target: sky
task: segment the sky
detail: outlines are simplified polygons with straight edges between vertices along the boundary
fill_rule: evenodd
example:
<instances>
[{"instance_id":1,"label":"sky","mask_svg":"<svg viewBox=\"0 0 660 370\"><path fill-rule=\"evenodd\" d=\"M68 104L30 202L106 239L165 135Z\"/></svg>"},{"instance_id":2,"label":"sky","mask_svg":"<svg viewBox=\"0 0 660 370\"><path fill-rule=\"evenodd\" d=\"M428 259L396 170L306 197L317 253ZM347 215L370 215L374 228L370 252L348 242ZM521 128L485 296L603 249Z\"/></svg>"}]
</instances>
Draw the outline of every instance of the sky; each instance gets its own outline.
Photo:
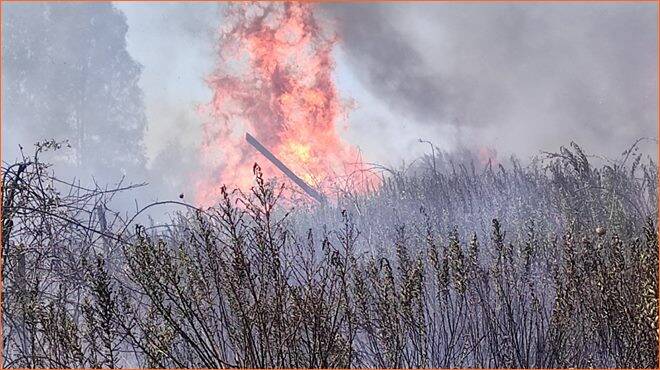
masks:
<instances>
[{"instance_id":1,"label":"sky","mask_svg":"<svg viewBox=\"0 0 660 370\"><path fill-rule=\"evenodd\" d=\"M145 139L148 157L153 159L172 142L180 143L184 148L196 145L201 139L200 124L200 116L197 112L197 106L206 102L211 98L211 93L205 82L205 77L213 71L216 46L216 35L221 19L221 6L215 3L161 3L157 5L135 2L119 2L114 5L125 14L129 28L126 38L128 52L144 67L139 84L144 93L145 106L149 124Z\"/></svg>"},{"instance_id":2,"label":"sky","mask_svg":"<svg viewBox=\"0 0 660 370\"><path fill-rule=\"evenodd\" d=\"M343 138L360 149L368 161L394 166L411 161L430 150L424 139L444 150L493 148L500 159L515 154L524 159L544 151L555 151L574 140L588 152L615 158L639 137L657 138L657 54L657 5L653 3L568 3L519 4L495 3L396 3L328 4L315 5L318 18L330 21L340 39L335 49L335 79L342 98L354 103ZM114 6L126 22L126 51L141 67L138 83L142 93L147 128L143 143L148 167L177 183L174 162L194 167L201 136L202 119L197 108L211 99L211 92L205 81L217 63L219 29L223 25L222 3L166 3L116 2ZM13 147L12 125L19 123L4 122L3 141ZM642 150L657 158L657 139L644 142ZM76 38L75 30L66 37Z\"/></svg>"}]
</instances>

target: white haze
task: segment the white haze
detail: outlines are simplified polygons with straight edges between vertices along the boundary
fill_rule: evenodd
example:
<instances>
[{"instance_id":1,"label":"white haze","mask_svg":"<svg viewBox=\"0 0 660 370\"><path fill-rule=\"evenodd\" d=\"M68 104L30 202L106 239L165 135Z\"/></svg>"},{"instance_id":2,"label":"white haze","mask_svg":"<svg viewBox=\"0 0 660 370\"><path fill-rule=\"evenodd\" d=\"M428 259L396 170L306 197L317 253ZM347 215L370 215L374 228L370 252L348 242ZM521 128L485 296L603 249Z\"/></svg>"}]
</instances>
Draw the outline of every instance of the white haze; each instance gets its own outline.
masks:
<instances>
[{"instance_id":1,"label":"white haze","mask_svg":"<svg viewBox=\"0 0 660 370\"><path fill-rule=\"evenodd\" d=\"M429 149L417 139L429 140L443 149L493 147L502 159L513 153L523 158L576 141L592 153L616 157L638 137L657 137L657 4L407 4L323 4L318 11L319 16L334 21L341 40L336 51L336 78L342 97L356 101L347 131L343 134L349 142L359 147L367 160L396 166L403 161L410 162ZM146 122L142 140L145 159L141 179L152 183L148 198L175 198L179 193L192 194L190 177L195 174L202 119L195 110L211 96L204 79L214 68L217 31L221 23L221 5L213 3L130 3L115 3L112 12L106 4L70 4L67 11L76 12L77 6L117 26L96 30L96 41L101 43L113 29L125 30L125 51L142 68L137 81ZM18 143L28 148L35 140L58 135L47 127L29 131L3 90L3 160L11 160L17 157ZM84 44L76 23L60 25L62 45ZM3 4L3 26L34 5ZM4 38L40 37L43 26L27 23L26 28ZM30 72L20 70L21 58L30 59L27 54L16 56L18 68L5 72L32 78ZM56 105L58 85L52 85L44 96ZM657 142L650 141L642 149L657 158ZM102 164L88 169L90 175L108 171ZM90 81L70 81L72 89L88 86ZM88 53L84 47L60 50L66 53ZM50 64L41 65L39 76L49 75ZM37 54L54 50L29 50Z\"/></svg>"}]
</instances>

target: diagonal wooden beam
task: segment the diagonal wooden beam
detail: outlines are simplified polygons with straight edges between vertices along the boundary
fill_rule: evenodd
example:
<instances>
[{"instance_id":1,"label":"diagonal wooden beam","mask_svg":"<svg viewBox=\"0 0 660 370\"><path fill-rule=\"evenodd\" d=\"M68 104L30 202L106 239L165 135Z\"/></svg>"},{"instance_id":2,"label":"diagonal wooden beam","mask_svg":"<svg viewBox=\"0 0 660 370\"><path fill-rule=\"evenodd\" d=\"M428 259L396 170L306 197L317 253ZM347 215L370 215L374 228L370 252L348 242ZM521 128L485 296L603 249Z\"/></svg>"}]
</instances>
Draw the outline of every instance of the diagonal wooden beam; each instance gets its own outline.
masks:
<instances>
[{"instance_id":1,"label":"diagonal wooden beam","mask_svg":"<svg viewBox=\"0 0 660 370\"><path fill-rule=\"evenodd\" d=\"M325 197L319 192L313 188L300 178L278 159L254 137L248 133L246 133L246 141L256 149L295 183L308 195L320 203L325 203Z\"/></svg>"}]
</instances>

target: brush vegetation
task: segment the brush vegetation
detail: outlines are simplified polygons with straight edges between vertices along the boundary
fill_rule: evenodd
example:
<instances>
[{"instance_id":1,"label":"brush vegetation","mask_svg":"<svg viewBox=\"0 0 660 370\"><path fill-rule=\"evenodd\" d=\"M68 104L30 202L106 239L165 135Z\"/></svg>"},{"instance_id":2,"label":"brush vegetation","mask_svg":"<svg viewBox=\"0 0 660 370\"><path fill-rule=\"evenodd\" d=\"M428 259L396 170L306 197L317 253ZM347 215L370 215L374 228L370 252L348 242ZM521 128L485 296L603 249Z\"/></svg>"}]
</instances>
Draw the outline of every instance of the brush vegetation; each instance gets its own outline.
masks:
<instances>
[{"instance_id":1,"label":"brush vegetation","mask_svg":"<svg viewBox=\"0 0 660 370\"><path fill-rule=\"evenodd\" d=\"M58 142L39 143L34 155L3 166L2 213L4 367L198 367L304 368L333 367L490 367L513 368L593 367L658 368L658 298L657 165L637 154L635 144L618 160L595 166L576 144L522 164L517 160L477 167L474 160L434 154L423 158L411 169L385 172L382 183L368 196L339 191L336 205L293 207L282 196L283 187L265 178L255 164L255 186L247 193L224 188L216 206L204 211L188 206L165 225L137 224L137 219L111 211L108 206L118 192L130 192L132 187L87 188L60 180L39 158L41 152L58 148Z\"/></svg>"}]
</instances>

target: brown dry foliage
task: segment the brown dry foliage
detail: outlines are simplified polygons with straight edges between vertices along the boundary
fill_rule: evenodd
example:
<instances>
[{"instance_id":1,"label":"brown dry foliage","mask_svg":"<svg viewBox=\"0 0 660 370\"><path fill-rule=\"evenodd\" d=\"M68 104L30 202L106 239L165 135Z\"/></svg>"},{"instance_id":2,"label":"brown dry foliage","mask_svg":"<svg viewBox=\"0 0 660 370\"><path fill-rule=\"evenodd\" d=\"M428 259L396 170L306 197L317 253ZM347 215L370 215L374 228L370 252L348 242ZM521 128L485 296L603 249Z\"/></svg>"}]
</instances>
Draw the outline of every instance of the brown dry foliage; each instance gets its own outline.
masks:
<instances>
[{"instance_id":1,"label":"brown dry foliage","mask_svg":"<svg viewBox=\"0 0 660 370\"><path fill-rule=\"evenodd\" d=\"M166 229L140 226L104 208L110 197L121 189L90 189L59 183L37 156L3 168L3 283L4 367L492 367L657 367L657 170L653 162L643 166L638 156L629 167L623 164L594 169L578 146L550 157L545 167L522 167L514 161L512 170L487 168L480 174L464 165L439 173L435 164L421 175L409 176L394 172L377 193L365 198L349 197L339 201L339 208L288 212L279 206L282 188L264 179L259 167L255 165L255 185L249 194L224 189L216 207L182 213ZM399 222L385 222L396 213Z\"/></svg>"}]
</instances>

